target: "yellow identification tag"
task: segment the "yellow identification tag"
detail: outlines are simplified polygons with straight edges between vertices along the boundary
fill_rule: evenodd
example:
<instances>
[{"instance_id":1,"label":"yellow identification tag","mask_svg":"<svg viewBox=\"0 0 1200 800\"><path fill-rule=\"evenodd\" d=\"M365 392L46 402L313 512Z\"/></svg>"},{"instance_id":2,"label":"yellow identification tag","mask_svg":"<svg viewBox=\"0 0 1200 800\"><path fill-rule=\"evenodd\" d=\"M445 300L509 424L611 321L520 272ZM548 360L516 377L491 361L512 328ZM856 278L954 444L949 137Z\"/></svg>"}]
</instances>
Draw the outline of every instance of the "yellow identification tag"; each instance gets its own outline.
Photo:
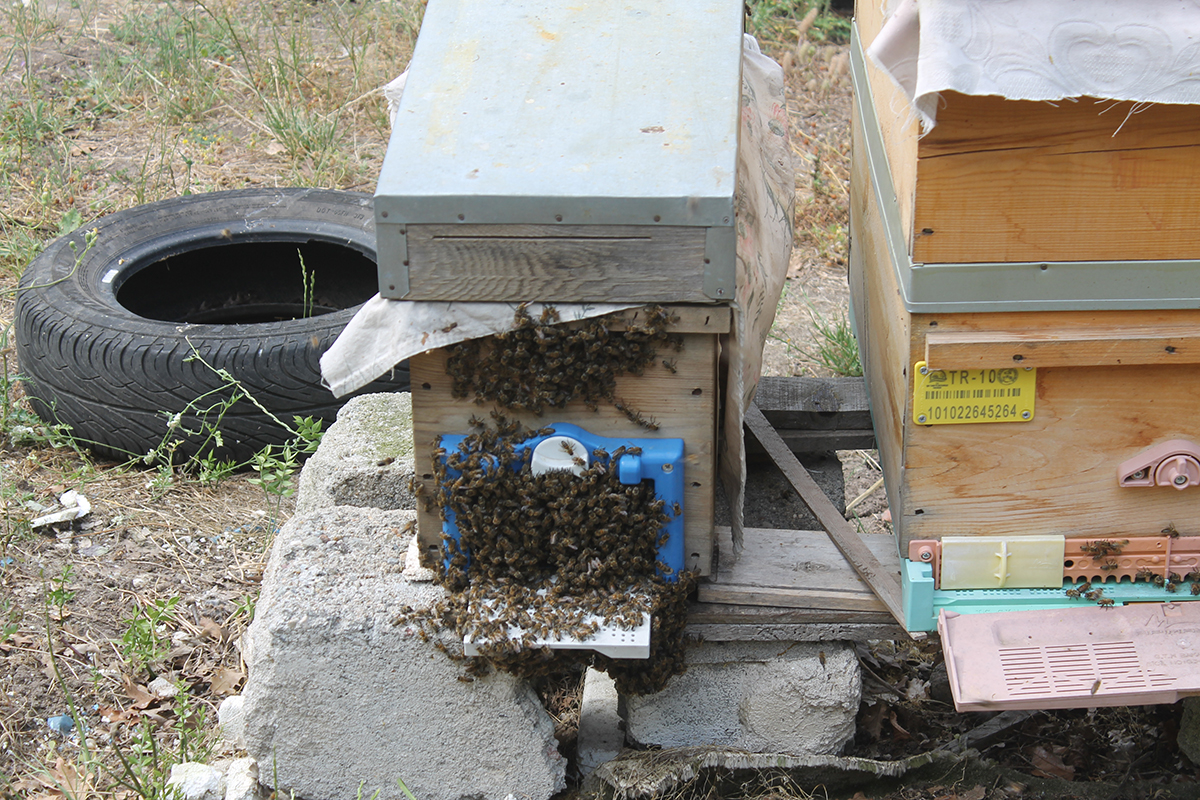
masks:
<instances>
[{"instance_id":1,"label":"yellow identification tag","mask_svg":"<svg viewBox=\"0 0 1200 800\"><path fill-rule=\"evenodd\" d=\"M924 361L914 364L913 420L922 425L1005 422L1025 422L1033 419L1036 390L1036 369L1012 368L956 370L931 370Z\"/></svg>"}]
</instances>

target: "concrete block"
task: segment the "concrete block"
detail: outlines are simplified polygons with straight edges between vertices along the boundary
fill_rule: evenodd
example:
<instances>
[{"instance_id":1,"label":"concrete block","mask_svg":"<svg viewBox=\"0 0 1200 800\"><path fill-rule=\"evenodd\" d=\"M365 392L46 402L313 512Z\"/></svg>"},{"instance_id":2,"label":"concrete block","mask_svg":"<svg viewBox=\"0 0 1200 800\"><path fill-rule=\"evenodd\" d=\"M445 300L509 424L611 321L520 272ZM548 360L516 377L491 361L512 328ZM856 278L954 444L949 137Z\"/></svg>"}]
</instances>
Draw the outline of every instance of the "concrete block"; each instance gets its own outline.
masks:
<instances>
[{"instance_id":1,"label":"concrete block","mask_svg":"<svg viewBox=\"0 0 1200 800\"><path fill-rule=\"evenodd\" d=\"M1187 697L1182 700L1183 711L1177 736L1177 744L1180 750L1193 765L1200 766L1200 697Z\"/></svg>"},{"instance_id":2,"label":"concrete block","mask_svg":"<svg viewBox=\"0 0 1200 800\"><path fill-rule=\"evenodd\" d=\"M852 646L841 642L815 643L779 642L707 642L688 649L688 672L672 678L663 691L652 695L626 697L626 734L631 742L668 747L715 745L752 751L798 754L835 754L853 737L861 690L860 668Z\"/></svg>"},{"instance_id":3,"label":"concrete block","mask_svg":"<svg viewBox=\"0 0 1200 800\"><path fill-rule=\"evenodd\" d=\"M600 765L618 757L624 745L624 725L619 712L619 698L613 679L603 672L590 668L586 671L581 704L576 747L578 767L582 776L586 777Z\"/></svg>"},{"instance_id":4,"label":"concrete block","mask_svg":"<svg viewBox=\"0 0 1200 800\"><path fill-rule=\"evenodd\" d=\"M249 677L243 695L246 750L260 764L260 778L297 797L343 800L379 795L379 800L401 800L397 777L421 800L501 800L511 793L542 800L565 787L565 763L557 751L552 722L529 685L502 672L464 683L461 668L435 649L436 636L424 643L412 626L392 624L400 607L429 608L444 592L433 584L408 581L402 575L408 538L400 532L414 512L336 507L293 517L278 534L269 558L255 620L244 638ZM449 648L462 647L448 632L440 640Z\"/></svg>"},{"instance_id":5,"label":"concrete block","mask_svg":"<svg viewBox=\"0 0 1200 800\"><path fill-rule=\"evenodd\" d=\"M337 421L325 432L318 450L307 461L301 473L296 508L297 515L338 505L387 509L416 509L415 500L408 486L413 474L413 449L410 394L406 393L384 393L358 396L352 399L339 411Z\"/></svg>"}]
</instances>

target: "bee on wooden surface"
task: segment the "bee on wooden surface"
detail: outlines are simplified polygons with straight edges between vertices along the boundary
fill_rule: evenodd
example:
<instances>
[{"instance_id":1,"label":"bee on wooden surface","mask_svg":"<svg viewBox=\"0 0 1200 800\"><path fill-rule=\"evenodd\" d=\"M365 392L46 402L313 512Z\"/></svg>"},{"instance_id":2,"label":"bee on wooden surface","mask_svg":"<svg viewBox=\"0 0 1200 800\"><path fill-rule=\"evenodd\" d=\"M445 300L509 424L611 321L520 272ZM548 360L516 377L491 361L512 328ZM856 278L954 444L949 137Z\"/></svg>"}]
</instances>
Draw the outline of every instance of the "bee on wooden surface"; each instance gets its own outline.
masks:
<instances>
[{"instance_id":1,"label":"bee on wooden surface","mask_svg":"<svg viewBox=\"0 0 1200 800\"><path fill-rule=\"evenodd\" d=\"M677 374L677 363L676 359L664 359L661 363L669 372L673 374Z\"/></svg>"},{"instance_id":2,"label":"bee on wooden surface","mask_svg":"<svg viewBox=\"0 0 1200 800\"><path fill-rule=\"evenodd\" d=\"M1166 535L1170 538L1177 538L1181 535L1172 521L1166 527L1161 530L1161 533Z\"/></svg>"}]
</instances>

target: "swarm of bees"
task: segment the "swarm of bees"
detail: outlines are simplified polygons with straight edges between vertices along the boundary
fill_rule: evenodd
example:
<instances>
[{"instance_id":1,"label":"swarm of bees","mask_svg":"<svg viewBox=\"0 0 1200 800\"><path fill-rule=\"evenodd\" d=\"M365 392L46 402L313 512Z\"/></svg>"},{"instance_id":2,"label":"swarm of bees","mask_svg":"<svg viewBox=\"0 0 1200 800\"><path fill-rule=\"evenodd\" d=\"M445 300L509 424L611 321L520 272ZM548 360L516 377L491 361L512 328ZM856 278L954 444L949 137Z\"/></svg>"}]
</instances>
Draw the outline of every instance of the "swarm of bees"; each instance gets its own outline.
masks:
<instances>
[{"instance_id":1,"label":"swarm of bees","mask_svg":"<svg viewBox=\"0 0 1200 800\"><path fill-rule=\"evenodd\" d=\"M578 652L537 647L535 639L588 638L604 624L631 630L641 624L644 612L652 614L652 655L648 662L601 659L624 693L655 691L684 669L682 629L686 621L686 599L694 580L688 573L672 583L666 579L673 571L657 560L657 550L666 540L665 524L683 509L666 507L649 482L624 486L617 477L615 460L638 449L619 447L611 453L594 450L592 464L578 476L564 469L534 476L530 469L532 447L518 447L531 438L552 434L552 428L530 430L494 411L495 428L473 419L478 429L449 451L435 442L433 492L424 498L430 511L436 508L444 521L452 512L459 539L443 535L443 556L439 582L452 593L446 601L425 615L404 611L395 621L445 627L472 638L481 651L481 659L469 659L468 671L476 674L490 666L532 679L586 658ZM520 628L520 637L511 637L511 628Z\"/></svg>"},{"instance_id":2,"label":"swarm of bees","mask_svg":"<svg viewBox=\"0 0 1200 800\"><path fill-rule=\"evenodd\" d=\"M648 306L640 313L640 322L628 325L625 331L611 331L605 318L594 318L572 328L555 324L561 320L554 306L546 306L537 320L528 313L527 304L520 304L515 313L515 330L461 343L451 349L445 369L452 380L451 391L456 398L474 398L477 403L494 402L506 408L530 411L539 415L547 408L561 408L578 398L594 411L602 402L615 404L630 420L649 430L657 430L657 423L615 398L615 376L626 373L642 376L646 368L655 363L658 349L664 347L682 350L682 338L665 332L678 319L661 306ZM676 372L674 360L662 360L663 368Z\"/></svg>"}]
</instances>

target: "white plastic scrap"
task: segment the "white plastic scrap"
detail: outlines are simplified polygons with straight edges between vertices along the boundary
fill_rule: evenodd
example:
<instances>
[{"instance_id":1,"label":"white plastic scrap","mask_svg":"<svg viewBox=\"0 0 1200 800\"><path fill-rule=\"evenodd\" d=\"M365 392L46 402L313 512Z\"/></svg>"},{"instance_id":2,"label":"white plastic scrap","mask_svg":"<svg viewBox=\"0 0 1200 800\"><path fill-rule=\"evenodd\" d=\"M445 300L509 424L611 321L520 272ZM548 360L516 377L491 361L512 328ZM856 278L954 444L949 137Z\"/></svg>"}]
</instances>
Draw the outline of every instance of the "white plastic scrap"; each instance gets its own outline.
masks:
<instances>
[{"instance_id":1,"label":"white plastic scrap","mask_svg":"<svg viewBox=\"0 0 1200 800\"><path fill-rule=\"evenodd\" d=\"M30 522L30 528L37 528L56 523L71 521L88 515L91 511L91 505L84 495L74 490L69 490L60 495L59 502L63 508L58 511L36 518Z\"/></svg>"}]
</instances>

